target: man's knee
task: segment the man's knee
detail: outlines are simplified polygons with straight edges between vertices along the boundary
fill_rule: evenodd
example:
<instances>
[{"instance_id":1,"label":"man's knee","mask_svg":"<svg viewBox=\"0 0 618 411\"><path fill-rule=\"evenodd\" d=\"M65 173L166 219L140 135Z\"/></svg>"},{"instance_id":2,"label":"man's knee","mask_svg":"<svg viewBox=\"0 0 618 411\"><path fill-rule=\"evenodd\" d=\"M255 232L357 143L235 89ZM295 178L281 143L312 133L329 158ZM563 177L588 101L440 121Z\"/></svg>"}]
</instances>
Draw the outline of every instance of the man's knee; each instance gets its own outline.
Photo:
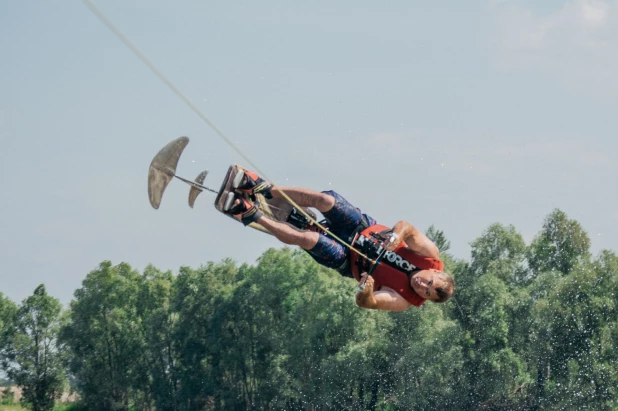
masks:
<instances>
[{"instance_id":1,"label":"man's knee","mask_svg":"<svg viewBox=\"0 0 618 411\"><path fill-rule=\"evenodd\" d=\"M302 231L299 236L297 245L306 250L310 250L313 249L319 240L319 234L314 232L306 231Z\"/></svg>"},{"instance_id":2,"label":"man's knee","mask_svg":"<svg viewBox=\"0 0 618 411\"><path fill-rule=\"evenodd\" d=\"M315 207L321 212L328 212L334 206L336 202L336 198L331 194L327 192L323 192L319 193L319 207Z\"/></svg>"}]
</instances>

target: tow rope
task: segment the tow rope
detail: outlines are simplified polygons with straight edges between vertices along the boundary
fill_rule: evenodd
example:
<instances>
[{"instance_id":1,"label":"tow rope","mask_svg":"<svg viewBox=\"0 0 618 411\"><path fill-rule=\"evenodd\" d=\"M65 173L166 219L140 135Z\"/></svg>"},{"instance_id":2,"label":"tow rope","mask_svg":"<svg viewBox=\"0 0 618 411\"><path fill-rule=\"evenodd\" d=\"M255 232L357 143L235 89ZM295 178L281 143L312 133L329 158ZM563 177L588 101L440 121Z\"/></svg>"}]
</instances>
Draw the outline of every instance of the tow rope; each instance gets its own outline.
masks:
<instances>
[{"instance_id":1,"label":"tow rope","mask_svg":"<svg viewBox=\"0 0 618 411\"><path fill-rule=\"evenodd\" d=\"M89 0L83 0L85 4L132 52L175 94L196 114L209 126L259 174L272 183L276 188L276 184L247 156L187 97L131 42L93 3ZM346 247L360 256L374 263L375 261L332 233L325 227L309 215L283 191L278 189L282 196L308 219L330 236Z\"/></svg>"}]
</instances>

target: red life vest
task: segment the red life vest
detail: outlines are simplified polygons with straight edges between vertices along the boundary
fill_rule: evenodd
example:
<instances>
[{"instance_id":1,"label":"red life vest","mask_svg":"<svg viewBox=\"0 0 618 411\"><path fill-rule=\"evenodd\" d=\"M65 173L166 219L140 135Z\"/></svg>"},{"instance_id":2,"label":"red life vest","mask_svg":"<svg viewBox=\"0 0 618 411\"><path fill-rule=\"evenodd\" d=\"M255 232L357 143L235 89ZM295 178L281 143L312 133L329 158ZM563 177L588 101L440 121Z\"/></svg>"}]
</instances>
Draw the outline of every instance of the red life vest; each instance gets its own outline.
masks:
<instances>
[{"instance_id":1,"label":"red life vest","mask_svg":"<svg viewBox=\"0 0 618 411\"><path fill-rule=\"evenodd\" d=\"M443 271L444 265L442 261L434 258L421 256L413 251L402 241L401 244L392 252L388 252L385 254L373 273L374 283L374 290L378 290L383 286L391 288L403 297L414 306L420 306L425 302L424 298L417 294L411 286L409 274L416 270L435 269L433 270ZM390 229L382 225L376 224L361 231L354 244L366 238L370 238L372 233L378 233ZM352 251L350 257L350 268L357 281L360 281L359 260L366 261L365 257L360 257L358 253ZM395 265L400 268L393 267Z\"/></svg>"}]
</instances>

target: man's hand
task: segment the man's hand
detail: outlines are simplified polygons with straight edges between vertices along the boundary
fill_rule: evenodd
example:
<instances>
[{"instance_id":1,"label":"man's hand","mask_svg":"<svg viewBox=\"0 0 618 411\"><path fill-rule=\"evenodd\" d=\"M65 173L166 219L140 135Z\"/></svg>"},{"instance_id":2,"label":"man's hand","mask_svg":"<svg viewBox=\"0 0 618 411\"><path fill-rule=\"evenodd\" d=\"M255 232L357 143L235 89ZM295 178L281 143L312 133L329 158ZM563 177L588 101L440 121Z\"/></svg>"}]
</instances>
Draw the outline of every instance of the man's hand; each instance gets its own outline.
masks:
<instances>
[{"instance_id":1,"label":"man's hand","mask_svg":"<svg viewBox=\"0 0 618 411\"><path fill-rule=\"evenodd\" d=\"M389 239L388 239L382 244L384 248L389 251L392 251L401 244L402 240L402 237L393 231L391 234Z\"/></svg>"},{"instance_id":2,"label":"man's hand","mask_svg":"<svg viewBox=\"0 0 618 411\"><path fill-rule=\"evenodd\" d=\"M359 289L356 294L356 303L358 307L369 309L374 309L392 311L404 311L410 307L411 303L409 302L399 294L392 289L382 286L380 291L374 292L374 278L366 273L361 273L361 283L365 287L361 290Z\"/></svg>"},{"instance_id":3,"label":"man's hand","mask_svg":"<svg viewBox=\"0 0 618 411\"><path fill-rule=\"evenodd\" d=\"M373 294L374 286L374 279L366 273L361 273L361 279L360 284L363 288L356 292L356 303L359 307L364 308L371 308L375 309L377 307L377 303Z\"/></svg>"},{"instance_id":4,"label":"man's hand","mask_svg":"<svg viewBox=\"0 0 618 411\"><path fill-rule=\"evenodd\" d=\"M436 245L417 229L406 221L401 220L393 226L393 233L397 236L391 244L386 246L387 250L392 251L403 242L413 251L422 256L439 259L440 255L439 251Z\"/></svg>"},{"instance_id":5,"label":"man's hand","mask_svg":"<svg viewBox=\"0 0 618 411\"><path fill-rule=\"evenodd\" d=\"M373 277L368 275L366 272L361 274L361 278L360 285L365 287L358 293L368 294L366 293L372 293L373 291L374 285L374 281Z\"/></svg>"}]
</instances>

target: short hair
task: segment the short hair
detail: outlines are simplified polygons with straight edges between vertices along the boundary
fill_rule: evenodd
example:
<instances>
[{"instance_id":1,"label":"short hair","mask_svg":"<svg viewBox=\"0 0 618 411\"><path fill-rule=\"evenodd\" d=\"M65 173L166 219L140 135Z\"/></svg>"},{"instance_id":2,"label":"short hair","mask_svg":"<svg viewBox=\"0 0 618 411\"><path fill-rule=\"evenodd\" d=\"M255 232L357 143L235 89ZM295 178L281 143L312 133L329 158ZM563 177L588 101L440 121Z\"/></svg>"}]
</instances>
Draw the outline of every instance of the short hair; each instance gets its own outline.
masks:
<instances>
[{"instance_id":1,"label":"short hair","mask_svg":"<svg viewBox=\"0 0 618 411\"><path fill-rule=\"evenodd\" d=\"M437 287L435 288L438 298L431 301L438 303L443 303L447 301L452 295L454 291L454 281L452 277L444 272L440 272L439 275L440 279L445 283L445 287Z\"/></svg>"}]
</instances>

